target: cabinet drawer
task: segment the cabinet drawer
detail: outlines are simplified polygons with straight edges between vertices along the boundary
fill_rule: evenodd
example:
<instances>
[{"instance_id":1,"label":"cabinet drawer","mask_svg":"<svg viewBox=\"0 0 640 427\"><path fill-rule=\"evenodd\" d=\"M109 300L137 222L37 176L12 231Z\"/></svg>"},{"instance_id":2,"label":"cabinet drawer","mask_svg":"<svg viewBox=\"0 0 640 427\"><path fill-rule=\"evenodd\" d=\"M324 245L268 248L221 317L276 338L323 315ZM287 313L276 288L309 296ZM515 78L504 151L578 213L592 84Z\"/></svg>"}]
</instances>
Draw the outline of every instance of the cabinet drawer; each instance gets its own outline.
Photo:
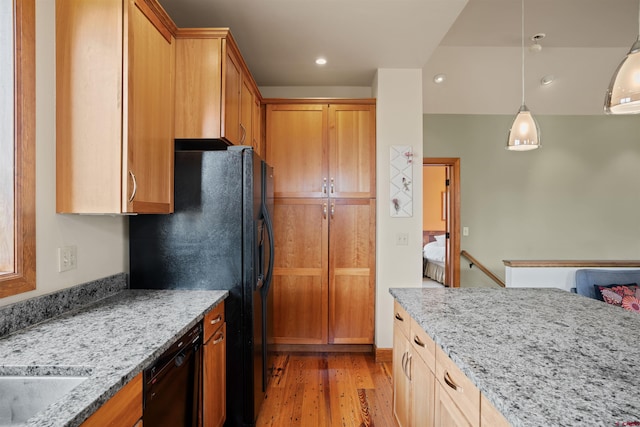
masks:
<instances>
[{"instance_id":1,"label":"cabinet drawer","mask_svg":"<svg viewBox=\"0 0 640 427\"><path fill-rule=\"evenodd\" d=\"M203 334L204 336L202 341L206 343L220 326L225 322L224 309L224 302L221 302L209 312L204 316Z\"/></svg>"},{"instance_id":2,"label":"cabinet drawer","mask_svg":"<svg viewBox=\"0 0 640 427\"><path fill-rule=\"evenodd\" d=\"M433 373L436 370L435 365L436 361L435 357L435 343L431 338L413 318L410 319L411 342L412 346L416 353L420 356L427 366Z\"/></svg>"},{"instance_id":3,"label":"cabinet drawer","mask_svg":"<svg viewBox=\"0 0 640 427\"><path fill-rule=\"evenodd\" d=\"M451 398L456 405L473 426L478 426L480 422L480 393L477 388L444 352L438 345L436 348L436 373L437 381L441 384L442 388Z\"/></svg>"},{"instance_id":4,"label":"cabinet drawer","mask_svg":"<svg viewBox=\"0 0 640 427\"><path fill-rule=\"evenodd\" d=\"M410 318L407 312L400 305L396 300L394 303L394 328L398 328L407 338L410 336Z\"/></svg>"}]
</instances>

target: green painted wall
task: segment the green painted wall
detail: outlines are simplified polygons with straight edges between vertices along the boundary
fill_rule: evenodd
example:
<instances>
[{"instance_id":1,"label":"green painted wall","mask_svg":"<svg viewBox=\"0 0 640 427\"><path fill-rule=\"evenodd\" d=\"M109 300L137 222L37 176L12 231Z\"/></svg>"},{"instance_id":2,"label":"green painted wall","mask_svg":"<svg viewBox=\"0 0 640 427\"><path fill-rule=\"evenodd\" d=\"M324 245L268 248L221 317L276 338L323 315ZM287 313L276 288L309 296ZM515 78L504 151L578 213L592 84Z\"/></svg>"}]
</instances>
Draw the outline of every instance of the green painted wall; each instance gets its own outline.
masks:
<instances>
[{"instance_id":1,"label":"green painted wall","mask_svg":"<svg viewBox=\"0 0 640 427\"><path fill-rule=\"evenodd\" d=\"M469 236L461 236L461 249L466 250L498 276L504 279L503 259L640 259L640 116L536 116L541 130L542 148L528 152L511 152L504 149L506 136L514 116L478 115L424 115L424 157L459 157L461 161L461 225L470 228ZM461 286L490 283L478 269L470 269L467 261L461 258Z\"/></svg>"}]
</instances>

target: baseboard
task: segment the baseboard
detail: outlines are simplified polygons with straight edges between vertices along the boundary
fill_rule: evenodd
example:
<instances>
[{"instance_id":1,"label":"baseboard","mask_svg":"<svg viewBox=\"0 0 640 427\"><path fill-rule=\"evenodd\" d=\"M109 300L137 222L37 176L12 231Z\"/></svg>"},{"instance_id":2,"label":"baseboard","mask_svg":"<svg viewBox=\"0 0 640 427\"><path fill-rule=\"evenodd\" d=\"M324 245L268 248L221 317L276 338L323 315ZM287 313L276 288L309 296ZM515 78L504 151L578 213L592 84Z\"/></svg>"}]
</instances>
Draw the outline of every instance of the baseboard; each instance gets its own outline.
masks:
<instances>
[{"instance_id":1,"label":"baseboard","mask_svg":"<svg viewBox=\"0 0 640 427\"><path fill-rule=\"evenodd\" d=\"M346 352L361 353L373 353L373 345L367 344L274 344L273 347L274 351L279 352L324 352L329 353L334 352L338 352L342 353Z\"/></svg>"},{"instance_id":2,"label":"baseboard","mask_svg":"<svg viewBox=\"0 0 640 427\"><path fill-rule=\"evenodd\" d=\"M391 348L379 348L375 347L375 361L378 363L388 362L392 362L393 349Z\"/></svg>"}]
</instances>

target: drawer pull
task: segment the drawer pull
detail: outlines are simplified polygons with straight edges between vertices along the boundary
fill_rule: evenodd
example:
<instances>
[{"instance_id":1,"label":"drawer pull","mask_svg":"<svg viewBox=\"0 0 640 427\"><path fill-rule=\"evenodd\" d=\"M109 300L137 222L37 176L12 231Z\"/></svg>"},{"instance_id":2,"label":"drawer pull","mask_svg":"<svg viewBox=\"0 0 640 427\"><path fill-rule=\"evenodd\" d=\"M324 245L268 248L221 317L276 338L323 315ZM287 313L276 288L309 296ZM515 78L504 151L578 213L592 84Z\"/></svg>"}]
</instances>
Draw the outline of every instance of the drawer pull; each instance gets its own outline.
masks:
<instances>
[{"instance_id":1,"label":"drawer pull","mask_svg":"<svg viewBox=\"0 0 640 427\"><path fill-rule=\"evenodd\" d=\"M223 341L224 339L224 334L220 334L219 338L214 339L213 344L214 345L215 345Z\"/></svg>"},{"instance_id":2,"label":"drawer pull","mask_svg":"<svg viewBox=\"0 0 640 427\"><path fill-rule=\"evenodd\" d=\"M443 378L446 384L454 390L456 391L463 392L463 391L462 387L456 384L451 378L448 372L446 370Z\"/></svg>"},{"instance_id":3,"label":"drawer pull","mask_svg":"<svg viewBox=\"0 0 640 427\"><path fill-rule=\"evenodd\" d=\"M414 336L414 340L415 344L416 344L422 347L425 347L425 344L417 337L419 336Z\"/></svg>"},{"instance_id":4,"label":"drawer pull","mask_svg":"<svg viewBox=\"0 0 640 427\"><path fill-rule=\"evenodd\" d=\"M401 314L397 313L396 312L395 317L396 319L400 321L404 321L403 317L399 315Z\"/></svg>"},{"instance_id":5,"label":"drawer pull","mask_svg":"<svg viewBox=\"0 0 640 427\"><path fill-rule=\"evenodd\" d=\"M210 320L210 324L213 325L217 324L218 323L222 320L221 315L219 315L215 318Z\"/></svg>"}]
</instances>

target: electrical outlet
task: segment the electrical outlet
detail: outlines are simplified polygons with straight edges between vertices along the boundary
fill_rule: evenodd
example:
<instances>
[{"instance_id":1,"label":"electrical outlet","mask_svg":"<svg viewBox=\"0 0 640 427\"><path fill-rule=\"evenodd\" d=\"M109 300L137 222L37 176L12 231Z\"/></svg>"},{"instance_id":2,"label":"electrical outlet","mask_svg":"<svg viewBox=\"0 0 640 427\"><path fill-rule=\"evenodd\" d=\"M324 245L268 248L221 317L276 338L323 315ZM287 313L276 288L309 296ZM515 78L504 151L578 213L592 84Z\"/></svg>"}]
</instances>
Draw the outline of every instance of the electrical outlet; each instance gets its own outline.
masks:
<instances>
[{"instance_id":1,"label":"electrical outlet","mask_svg":"<svg viewBox=\"0 0 640 427\"><path fill-rule=\"evenodd\" d=\"M74 244L74 246L69 246L58 248L58 271L62 272L78 268L77 267L77 248Z\"/></svg>"},{"instance_id":2,"label":"electrical outlet","mask_svg":"<svg viewBox=\"0 0 640 427\"><path fill-rule=\"evenodd\" d=\"M469 236L469 227L463 227L463 236Z\"/></svg>"},{"instance_id":3,"label":"electrical outlet","mask_svg":"<svg viewBox=\"0 0 640 427\"><path fill-rule=\"evenodd\" d=\"M408 241L409 237L407 233L398 233L396 237L396 245L407 246L408 246Z\"/></svg>"}]
</instances>

